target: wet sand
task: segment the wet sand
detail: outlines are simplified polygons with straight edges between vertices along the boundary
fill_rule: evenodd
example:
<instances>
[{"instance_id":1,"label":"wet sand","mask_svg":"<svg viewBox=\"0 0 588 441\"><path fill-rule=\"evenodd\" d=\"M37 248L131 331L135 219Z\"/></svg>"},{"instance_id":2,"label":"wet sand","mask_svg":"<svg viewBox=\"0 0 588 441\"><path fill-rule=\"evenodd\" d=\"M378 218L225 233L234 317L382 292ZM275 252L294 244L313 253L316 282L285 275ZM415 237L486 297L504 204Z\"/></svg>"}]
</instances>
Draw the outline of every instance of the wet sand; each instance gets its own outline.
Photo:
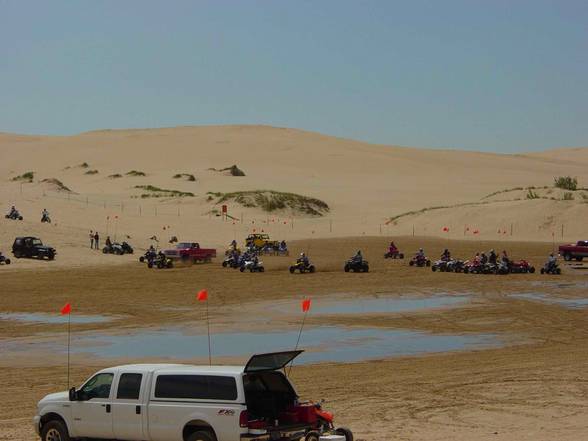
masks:
<instances>
[{"instance_id":1,"label":"wet sand","mask_svg":"<svg viewBox=\"0 0 588 441\"><path fill-rule=\"evenodd\" d=\"M312 275L291 275L285 271L293 258L264 258L268 271L264 274L244 274L214 265L168 270L149 270L139 264L40 271L10 269L2 274L4 292L19 294L0 297L0 312L43 312L56 314L65 301L72 301L76 313L121 316L115 321L71 325L74 332L91 331L125 332L135 328L193 323L196 329L202 322L202 313L193 297L200 288L209 289L213 327L231 327L235 312L247 317L267 316L267 324L279 327L295 324L299 316L271 308L272 303L286 302L309 295L317 305L322 297L338 293L386 296L424 296L432 293L471 294L468 304L429 310L405 311L395 314L366 313L359 316L309 314L309 325L329 323L347 326L421 330L441 334L497 333L507 341L506 347L352 363L338 363L294 367L292 377L302 398L327 400L326 407L335 411L338 423L352 428L357 438L368 441L391 440L582 440L588 438L588 308L568 308L558 304L513 297L516 293L535 292L575 298L586 298L585 276L565 269L563 276L519 275L500 276L432 273L430 269L409 268L406 261L383 260L386 238L352 238L293 243L293 252L310 247L312 257L320 272ZM30 422L38 400L47 393L65 389L65 366L60 356L43 357L27 351L24 343L22 354L1 357L0 424L2 439L15 440L35 439ZM551 244L449 242L435 239L405 238L399 243L407 254L422 244L434 258L448 245L455 255L469 257L474 251L507 248L514 258L528 258L539 268ZM40 339L45 333L65 335L63 325L0 320L1 339ZM360 247L372 265L370 274L343 274L342 261ZM77 384L97 369L112 364L94 357L75 357L73 375Z\"/></svg>"}]
</instances>

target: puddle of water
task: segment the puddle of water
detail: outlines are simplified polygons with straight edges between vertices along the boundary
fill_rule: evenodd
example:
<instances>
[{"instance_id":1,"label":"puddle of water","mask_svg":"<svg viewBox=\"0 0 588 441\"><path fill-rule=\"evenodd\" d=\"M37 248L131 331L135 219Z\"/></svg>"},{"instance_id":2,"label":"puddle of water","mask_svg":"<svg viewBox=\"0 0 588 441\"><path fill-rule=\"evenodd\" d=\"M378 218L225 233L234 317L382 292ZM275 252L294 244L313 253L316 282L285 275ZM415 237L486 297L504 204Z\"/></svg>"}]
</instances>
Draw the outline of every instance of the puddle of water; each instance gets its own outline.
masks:
<instances>
[{"instance_id":1,"label":"puddle of water","mask_svg":"<svg viewBox=\"0 0 588 441\"><path fill-rule=\"evenodd\" d=\"M329 361L338 362L349 362L398 356L462 350L484 347L498 347L502 342L494 335L437 335L405 330L361 329L352 329L336 326L326 326L304 330L299 347L306 349L299 362L305 364ZM206 335L190 335L179 329L170 329L161 331L153 330L122 335L78 336L72 340L72 353L90 353L101 358L129 358L158 357L184 359L205 357L208 352L208 341ZM276 332L217 333L212 335L213 357L231 357L246 356L254 353L284 350L295 345L298 334L297 330ZM16 350L7 342L2 350ZM54 349L61 350L60 345L51 344ZM46 345L38 349L49 349Z\"/></svg>"},{"instance_id":2,"label":"puddle of water","mask_svg":"<svg viewBox=\"0 0 588 441\"><path fill-rule=\"evenodd\" d=\"M588 307L588 298L579 298L573 299L549 296L545 294L539 293L523 293L519 294L512 294L511 297L520 298L529 300L538 301L546 303L557 304L564 306L568 308L579 308Z\"/></svg>"},{"instance_id":3,"label":"puddle of water","mask_svg":"<svg viewBox=\"0 0 588 441\"><path fill-rule=\"evenodd\" d=\"M344 299L338 300L332 299L322 300L313 305L313 313L317 314L360 314L383 313L395 313L431 309L454 306L464 303L469 300L469 296L462 295L456 296L443 295L420 298L416 297L405 298L379 297L364 297L353 299Z\"/></svg>"},{"instance_id":4,"label":"puddle of water","mask_svg":"<svg viewBox=\"0 0 588 441\"><path fill-rule=\"evenodd\" d=\"M54 314L32 313L0 313L0 320L6 320L33 323L53 324L66 323L68 322L68 317ZM112 320L114 318L100 315L83 315L71 314L71 323L76 324L99 323L107 322Z\"/></svg>"}]
</instances>

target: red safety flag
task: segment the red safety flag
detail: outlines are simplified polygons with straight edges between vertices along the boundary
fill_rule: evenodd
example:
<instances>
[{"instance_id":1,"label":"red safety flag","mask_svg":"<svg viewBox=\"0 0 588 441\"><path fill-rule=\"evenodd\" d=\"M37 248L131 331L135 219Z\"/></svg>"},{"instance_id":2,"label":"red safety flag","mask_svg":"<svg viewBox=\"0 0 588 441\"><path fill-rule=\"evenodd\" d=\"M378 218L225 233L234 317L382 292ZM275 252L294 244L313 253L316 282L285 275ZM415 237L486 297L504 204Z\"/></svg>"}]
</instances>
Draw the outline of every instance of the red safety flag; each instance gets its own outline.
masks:
<instances>
[{"instance_id":1,"label":"red safety flag","mask_svg":"<svg viewBox=\"0 0 588 441\"><path fill-rule=\"evenodd\" d=\"M197 300L200 301L207 301L208 297L208 293L206 289L199 291L197 295Z\"/></svg>"},{"instance_id":2,"label":"red safety flag","mask_svg":"<svg viewBox=\"0 0 588 441\"><path fill-rule=\"evenodd\" d=\"M479 234L479 230L475 230L474 229L473 234Z\"/></svg>"},{"instance_id":3,"label":"red safety flag","mask_svg":"<svg viewBox=\"0 0 588 441\"><path fill-rule=\"evenodd\" d=\"M62 307L61 311L61 315L67 315L71 313L71 305L69 302Z\"/></svg>"},{"instance_id":4,"label":"red safety flag","mask_svg":"<svg viewBox=\"0 0 588 441\"><path fill-rule=\"evenodd\" d=\"M449 230L449 228L447 227L443 227L443 231L446 232L450 231Z\"/></svg>"},{"instance_id":5,"label":"red safety flag","mask_svg":"<svg viewBox=\"0 0 588 441\"><path fill-rule=\"evenodd\" d=\"M302 310L303 312L307 312L310 310L311 304L311 299L304 299L302 302Z\"/></svg>"}]
</instances>

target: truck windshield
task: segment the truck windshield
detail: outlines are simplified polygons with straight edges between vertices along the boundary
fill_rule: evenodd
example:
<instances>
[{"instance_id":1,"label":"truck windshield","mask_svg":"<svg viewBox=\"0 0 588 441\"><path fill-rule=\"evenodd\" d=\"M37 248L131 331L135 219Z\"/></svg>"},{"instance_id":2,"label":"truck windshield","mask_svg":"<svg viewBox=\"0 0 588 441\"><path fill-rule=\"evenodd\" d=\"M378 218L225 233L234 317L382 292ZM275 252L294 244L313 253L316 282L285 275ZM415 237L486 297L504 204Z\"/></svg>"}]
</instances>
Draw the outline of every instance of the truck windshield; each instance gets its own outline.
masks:
<instances>
[{"instance_id":1,"label":"truck windshield","mask_svg":"<svg viewBox=\"0 0 588 441\"><path fill-rule=\"evenodd\" d=\"M32 245L35 246L41 246L43 245L41 240L39 239L33 239L32 241Z\"/></svg>"},{"instance_id":2,"label":"truck windshield","mask_svg":"<svg viewBox=\"0 0 588 441\"><path fill-rule=\"evenodd\" d=\"M178 243L176 246L177 249L193 248L197 245L193 243Z\"/></svg>"}]
</instances>

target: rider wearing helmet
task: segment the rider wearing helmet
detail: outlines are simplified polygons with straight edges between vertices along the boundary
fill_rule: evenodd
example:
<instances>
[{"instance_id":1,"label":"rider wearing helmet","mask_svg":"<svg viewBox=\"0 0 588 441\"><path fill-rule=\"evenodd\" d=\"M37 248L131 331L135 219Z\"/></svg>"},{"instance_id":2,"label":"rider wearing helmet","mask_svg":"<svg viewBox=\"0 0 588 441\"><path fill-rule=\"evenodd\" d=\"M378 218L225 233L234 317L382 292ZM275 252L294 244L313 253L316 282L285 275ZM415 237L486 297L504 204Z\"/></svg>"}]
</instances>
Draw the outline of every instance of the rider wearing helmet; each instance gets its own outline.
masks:
<instances>
[{"instance_id":1,"label":"rider wearing helmet","mask_svg":"<svg viewBox=\"0 0 588 441\"><path fill-rule=\"evenodd\" d=\"M303 252L302 252L297 260L297 263L301 263L305 266L308 266L309 264L309 260L305 253Z\"/></svg>"},{"instance_id":2,"label":"rider wearing helmet","mask_svg":"<svg viewBox=\"0 0 588 441\"><path fill-rule=\"evenodd\" d=\"M494 249L489 250L488 261L491 265L492 264L496 265L497 261L497 257L496 253Z\"/></svg>"},{"instance_id":3,"label":"rider wearing helmet","mask_svg":"<svg viewBox=\"0 0 588 441\"><path fill-rule=\"evenodd\" d=\"M441 260L446 261L452 260L451 259L451 255L450 251L446 248L443 252L441 256Z\"/></svg>"},{"instance_id":4,"label":"rider wearing helmet","mask_svg":"<svg viewBox=\"0 0 588 441\"><path fill-rule=\"evenodd\" d=\"M351 260L355 263L362 263L363 261L363 257L361 251L362 250L358 250L355 255L356 256L353 256Z\"/></svg>"}]
</instances>

